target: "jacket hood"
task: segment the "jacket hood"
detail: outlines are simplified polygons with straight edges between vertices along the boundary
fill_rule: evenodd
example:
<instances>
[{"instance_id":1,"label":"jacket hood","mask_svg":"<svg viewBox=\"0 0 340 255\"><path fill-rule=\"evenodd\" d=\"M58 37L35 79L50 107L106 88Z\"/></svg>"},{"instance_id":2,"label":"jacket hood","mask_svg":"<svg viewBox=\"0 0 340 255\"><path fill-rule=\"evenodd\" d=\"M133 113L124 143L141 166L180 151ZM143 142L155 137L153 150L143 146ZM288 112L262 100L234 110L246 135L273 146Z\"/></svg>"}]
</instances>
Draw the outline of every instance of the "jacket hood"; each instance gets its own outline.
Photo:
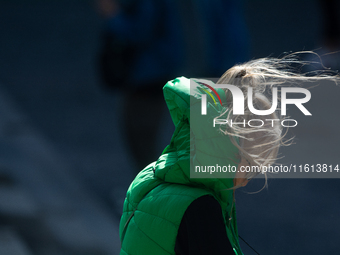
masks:
<instances>
[{"instance_id":1,"label":"jacket hood","mask_svg":"<svg viewBox=\"0 0 340 255\"><path fill-rule=\"evenodd\" d=\"M210 80L189 79L181 77L168 82L163 89L165 100L175 126L175 130L170 143L165 149L155 165L155 176L166 182L174 183L203 188L208 190L215 195L222 205L223 209L228 209L233 201L232 196L233 179L236 173L235 170L239 162L237 146L233 145L228 135L221 133L219 124L214 127L213 122L214 118L219 117L227 108L225 92L221 89L212 90L214 85ZM206 94L207 104L207 108L206 115L201 115L202 95Z\"/></svg>"}]
</instances>

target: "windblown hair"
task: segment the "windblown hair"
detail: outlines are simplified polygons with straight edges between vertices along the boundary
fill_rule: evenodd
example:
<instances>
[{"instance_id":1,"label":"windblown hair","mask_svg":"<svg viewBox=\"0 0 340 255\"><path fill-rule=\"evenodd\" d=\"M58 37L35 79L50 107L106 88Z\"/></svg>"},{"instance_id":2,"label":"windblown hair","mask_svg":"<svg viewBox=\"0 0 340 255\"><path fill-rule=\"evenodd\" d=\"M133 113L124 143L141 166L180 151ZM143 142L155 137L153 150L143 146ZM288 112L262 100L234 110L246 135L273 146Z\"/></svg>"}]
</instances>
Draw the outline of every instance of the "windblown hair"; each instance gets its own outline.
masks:
<instances>
[{"instance_id":1,"label":"windblown hair","mask_svg":"<svg viewBox=\"0 0 340 255\"><path fill-rule=\"evenodd\" d=\"M250 86L253 90L253 105L256 110L265 110L270 109L272 105L270 93L273 87L283 85L299 85L303 82L315 82L323 80L331 80L335 82L339 81L339 76L334 72L328 70L303 73L297 72L306 65L310 65L312 62L300 61L298 57L303 53L316 54L313 52L305 52L305 51L287 55L282 58L263 58L250 61L233 67L226 71L218 81L217 84L227 84L234 85L240 88L244 94L245 104L245 110L244 115L233 115L232 95L226 88L225 91L228 103L228 109L222 114L223 118L234 123L238 123L252 119L261 119L264 124L262 127L251 127L241 124L225 126L222 131L229 136L234 145L239 149L240 157L246 159L251 166L268 166L274 164L278 157L279 146L289 146L293 140L284 138L286 134L281 125L282 117L275 112L269 115L259 116L252 113L247 106L248 96L247 90ZM250 179L256 176L259 172L248 172L245 177ZM275 119L281 121L266 121L266 119ZM267 175L265 175L266 181L267 184Z\"/></svg>"}]
</instances>

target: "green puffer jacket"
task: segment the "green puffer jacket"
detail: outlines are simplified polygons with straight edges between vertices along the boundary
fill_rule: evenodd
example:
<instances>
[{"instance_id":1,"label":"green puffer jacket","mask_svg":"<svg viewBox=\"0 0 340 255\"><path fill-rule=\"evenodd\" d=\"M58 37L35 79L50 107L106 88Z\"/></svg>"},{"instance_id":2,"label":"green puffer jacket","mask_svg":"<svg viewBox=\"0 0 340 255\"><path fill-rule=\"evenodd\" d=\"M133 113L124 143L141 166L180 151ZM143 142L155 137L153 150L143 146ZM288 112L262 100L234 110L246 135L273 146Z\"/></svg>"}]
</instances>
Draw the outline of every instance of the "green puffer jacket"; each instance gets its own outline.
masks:
<instances>
[{"instance_id":1,"label":"green puffer jacket","mask_svg":"<svg viewBox=\"0 0 340 255\"><path fill-rule=\"evenodd\" d=\"M192 80L182 77L167 83L163 89L166 102L176 128L170 143L165 149L157 161L152 163L139 173L128 189L124 204L123 213L120 224L121 255L151 255L174 254L177 233L183 216L189 205L196 199L205 195L211 195L220 203L225 219L225 224L228 237L237 255L242 255L238 241L233 191L233 180L234 174L227 175L228 178L211 178L215 175L203 176L205 178L190 178L190 171L194 171L194 165L206 165L205 163L212 162L221 166L228 165L237 166L239 161L236 156L239 151L231 142L228 136L219 134L219 126L212 131L207 132L206 129L212 129L212 119L219 115L224 108L211 96L207 96L207 115L201 117L201 93L209 93L207 89ZM224 91L218 89L217 92L222 100L222 105L226 104ZM193 111L198 112L199 118L193 118ZM204 81L212 86L212 82Z\"/></svg>"}]
</instances>

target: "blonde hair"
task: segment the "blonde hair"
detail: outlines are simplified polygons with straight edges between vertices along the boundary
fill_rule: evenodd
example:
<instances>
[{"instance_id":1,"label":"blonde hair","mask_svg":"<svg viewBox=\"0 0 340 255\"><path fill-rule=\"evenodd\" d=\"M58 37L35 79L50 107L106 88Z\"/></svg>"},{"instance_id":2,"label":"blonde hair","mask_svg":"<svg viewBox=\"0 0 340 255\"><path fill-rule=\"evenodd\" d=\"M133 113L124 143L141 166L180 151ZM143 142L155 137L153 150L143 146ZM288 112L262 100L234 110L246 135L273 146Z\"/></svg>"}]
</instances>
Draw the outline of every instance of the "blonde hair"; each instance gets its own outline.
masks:
<instances>
[{"instance_id":1,"label":"blonde hair","mask_svg":"<svg viewBox=\"0 0 340 255\"><path fill-rule=\"evenodd\" d=\"M217 84L228 84L237 86L243 91L245 102L249 101L247 91L250 86L253 90L253 105L255 109L262 110L270 109L272 105L269 95L272 87L283 85L299 85L303 82L312 82L326 80L339 81L339 76L333 71L326 70L320 71L315 71L301 74L297 72L300 68L313 63L299 60L300 54L315 54L317 53L305 51L287 55L281 58L263 58L250 61L233 67L226 71L218 81ZM226 123L247 121L255 117L263 121L263 126L259 127L246 127L239 125L225 126L221 129L225 134L229 135L232 142L239 150L240 156L248 161L251 166L266 166L274 164L278 157L278 153L280 146L287 146L291 144L292 139L284 139L287 132L284 132L282 126L280 125L283 118L275 112L271 114L262 116L255 115L251 112L246 103L244 115L233 115L232 94L225 88L228 105L227 110L221 115L229 121ZM254 177L260 172L248 172L245 177L249 179ZM267 119L276 119L281 121L272 122L264 121ZM266 187L267 181L267 175L265 173Z\"/></svg>"}]
</instances>

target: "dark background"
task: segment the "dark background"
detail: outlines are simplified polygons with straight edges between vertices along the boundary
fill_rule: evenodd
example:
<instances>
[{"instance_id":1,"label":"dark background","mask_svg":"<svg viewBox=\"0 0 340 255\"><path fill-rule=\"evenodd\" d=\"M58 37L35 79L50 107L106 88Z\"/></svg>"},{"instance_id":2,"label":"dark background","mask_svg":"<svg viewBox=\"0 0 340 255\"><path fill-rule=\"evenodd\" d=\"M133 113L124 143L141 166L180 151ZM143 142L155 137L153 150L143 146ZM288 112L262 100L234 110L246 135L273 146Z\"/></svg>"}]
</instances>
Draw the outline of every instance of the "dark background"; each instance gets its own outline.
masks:
<instances>
[{"instance_id":1,"label":"dark background","mask_svg":"<svg viewBox=\"0 0 340 255\"><path fill-rule=\"evenodd\" d=\"M119 103L123 100L118 93L108 93L101 89L95 67L95 59L99 45L99 36L102 22L96 12L92 1L69 0L30 1L14 0L1 0L0 5L0 221L0 254L119 254L118 224L125 192L134 175L133 164L120 134L120 114ZM237 203L239 232L261 255L272 254L338 254L339 230L340 226L338 193L340 189L339 179L270 179L268 188L256 194L247 194L258 190L264 185L264 180L254 180L244 189L237 191ZM320 9L316 1L306 0L247 0L244 5L251 46L251 59L269 56L277 57L284 52L316 49L322 46ZM323 84L311 90L312 99L306 106L313 116L304 118L297 109L291 109L290 113L300 124L290 131L290 136L296 135L295 144L282 150L282 163L305 164L325 163L336 165L339 153L338 87L333 84ZM172 129L165 118L163 127L165 131L159 142L160 151L170 137ZM240 241L245 254L255 254Z\"/></svg>"}]
</instances>

